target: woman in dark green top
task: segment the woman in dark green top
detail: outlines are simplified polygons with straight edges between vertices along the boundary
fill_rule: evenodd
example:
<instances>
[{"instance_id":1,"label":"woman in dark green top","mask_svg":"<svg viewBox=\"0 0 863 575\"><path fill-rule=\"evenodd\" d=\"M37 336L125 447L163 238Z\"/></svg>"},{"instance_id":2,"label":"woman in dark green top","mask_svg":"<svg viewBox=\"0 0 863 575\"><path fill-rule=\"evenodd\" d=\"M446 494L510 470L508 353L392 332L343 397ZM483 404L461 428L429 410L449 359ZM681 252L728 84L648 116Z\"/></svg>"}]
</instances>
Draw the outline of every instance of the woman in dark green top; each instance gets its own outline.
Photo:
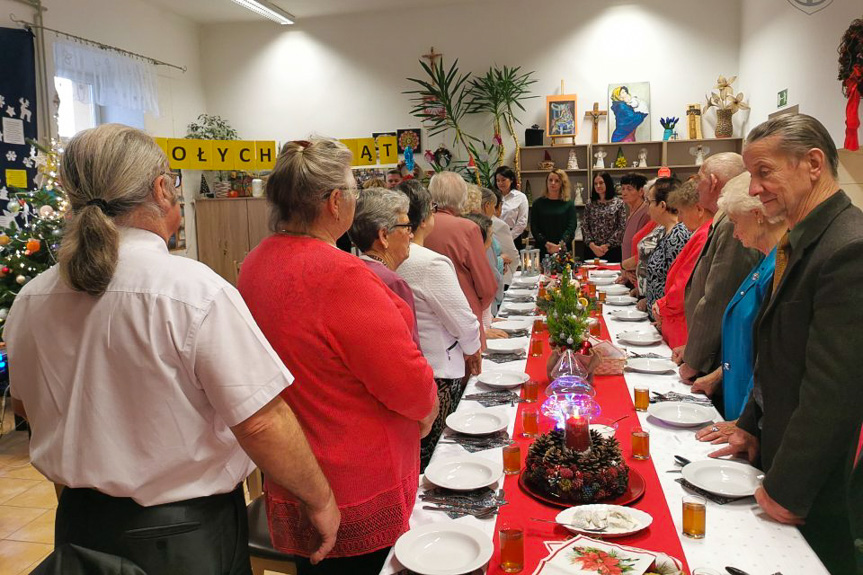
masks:
<instances>
[{"instance_id":1,"label":"woman in dark green top","mask_svg":"<svg viewBox=\"0 0 863 575\"><path fill-rule=\"evenodd\" d=\"M571 250L577 224L576 209L570 197L570 185L568 177L562 169L554 169L547 175L545 196L535 200L531 208L531 230L537 246L540 250L540 257L544 257L548 253L555 254L559 249L562 242L566 250Z\"/></svg>"}]
</instances>

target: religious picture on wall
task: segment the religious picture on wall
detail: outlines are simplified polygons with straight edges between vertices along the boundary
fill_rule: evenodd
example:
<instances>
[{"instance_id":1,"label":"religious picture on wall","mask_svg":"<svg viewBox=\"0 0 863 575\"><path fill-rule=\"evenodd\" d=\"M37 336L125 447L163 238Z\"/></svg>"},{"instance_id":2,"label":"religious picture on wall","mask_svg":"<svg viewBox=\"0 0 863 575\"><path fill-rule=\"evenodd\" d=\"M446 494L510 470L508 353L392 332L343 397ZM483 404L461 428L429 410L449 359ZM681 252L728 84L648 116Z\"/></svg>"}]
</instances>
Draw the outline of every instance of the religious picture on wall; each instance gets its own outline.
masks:
<instances>
[{"instance_id":1,"label":"religious picture on wall","mask_svg":"<svg viewBox=\"0 0 863 575\"><path fill-rule=\"evenodd\" d=\"M421 134L419 128L415 128L411 129L400 129L397 131L398 143L398 153L403 154L406 147L410 146L413 152L417 153L422 151L421 142Z\"/></svg>"},{"instance_id":2,"label":"religious picture on wall","mask_svg":"<svg viewBox=\"0 0 863 575\"><path fill-rule=\"evenodd\" d=\"M622 142L649 141L651 137L650 122L648 118L650 111L650 99L649 82L609 84L609 100L608 129L610 142Z\"/></svg>"},{"instance_id":3,"label":"religious picture on wall","mask_svg":"<svg viewBox=\"0 0 863 575\"><path fill-rule=\"evenodd\" d=\"M565 137L574 137L577 133L577 124L575 120L577 116L577 96L573 94L565 95L547 96L546 112L547 120L547 125L546 132L550 138Z\"/></svg>"}]
</instances>

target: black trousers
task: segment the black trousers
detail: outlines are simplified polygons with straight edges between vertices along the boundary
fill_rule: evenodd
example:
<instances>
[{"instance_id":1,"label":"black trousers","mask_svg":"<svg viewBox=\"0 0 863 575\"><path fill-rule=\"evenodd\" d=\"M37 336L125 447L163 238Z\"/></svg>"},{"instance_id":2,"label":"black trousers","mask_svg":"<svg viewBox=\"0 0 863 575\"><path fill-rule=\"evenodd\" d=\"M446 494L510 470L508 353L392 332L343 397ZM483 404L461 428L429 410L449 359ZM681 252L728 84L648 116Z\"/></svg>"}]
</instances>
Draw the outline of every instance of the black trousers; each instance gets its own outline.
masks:
<instances>
[{"instance_id":1,"label":"black trousers","mask_svg":"<svg viewBox=\"0 0 863 575\"><path fill-rule=\"evenodd\" d=\"M350 557L325 559L316 565L312 565L307 558L299 557L295 558L298 575L376 575L380 572L391 548L386 548L367 554Z\"/></svg>"},{"instance_id":2,"label":"black trousers","mask_svg":"<svg viewBox=\"0 0 863 575\"><path fill-rule=\"evenodd\" d=\"M231 493L148 507L143 507L130 498L115 498L91 489L64 488L59 502L55 525L55 547L68 543L125 558L133 562L150 575L212 575L251 575L248 545L248 525L243 491L241 484Z\"/></svg>"}]
</instances>

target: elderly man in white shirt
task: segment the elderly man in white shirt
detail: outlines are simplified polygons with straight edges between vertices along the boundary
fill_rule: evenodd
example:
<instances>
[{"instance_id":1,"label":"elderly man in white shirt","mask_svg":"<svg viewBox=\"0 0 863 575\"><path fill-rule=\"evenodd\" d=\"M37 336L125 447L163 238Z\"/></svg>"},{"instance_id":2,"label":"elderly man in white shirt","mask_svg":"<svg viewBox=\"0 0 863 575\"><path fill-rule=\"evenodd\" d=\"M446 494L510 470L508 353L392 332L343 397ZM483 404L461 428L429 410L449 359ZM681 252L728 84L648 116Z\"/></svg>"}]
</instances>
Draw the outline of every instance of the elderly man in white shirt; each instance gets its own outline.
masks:
<instances>
[{"instance_id":1,"label":"elderly man in white shirt","mask_svg":"<svg viewBox=\"0 0 863 575\"><path fill-rule=\"evenodd\" d=\"M454 266L449 258L425 247L423 242L434 226L434 208L429 191L416 180L410 180L400 184L397 189L407 195L410 202L408 214L414 235L410 248L410 256L396 269L410 287L413 293L422 352L432 369L438 389L440 409L431 431L421 442L421 471L427 465L442 432L446 417L455 410L461 398L466 367L473 375L481 370L480 325L461 289Z\"/></svg>"},{"instance_id":2,"label":"elderly man in white shirt","mask_svg":"<svg viewBox=\"0 0 863 575\"><path fill-rule=\"evenodd\" d=\"M5 333L11 369L11 392L17 412L29 420L32 430L30 450L33 465L51 481L64 485L56 516L55 547L68 543L129 559L148 573L249 574L248 531L241 481L257 466L302 499L321 539L314 561L320 561L333 546L340 518L334 497L291 410L278 394L294 380L256 325L237 290L200 262L168 254L167 239L177 231L180 219L176 175L169 171L167 159L151 137L131 127L109 124L77 134L67 146L59 172L71 206L58 263L23 287L9 314Z\"/></svg>"},{"instance_id":3,"label":"elderly man in white shirt","mask_svg":"<svg viewBox=\"0 0 863 575\"><path fill-rule=\"evenodd\" d=\"M517 248L521 250L524 246L521 236L528 224L529 205L526 195L515 188L516 176L512 169L507 166L500 166L495 172L495 185L504 198L500 217L509 226L511 235Z\"/></svg>"}]
</instances>

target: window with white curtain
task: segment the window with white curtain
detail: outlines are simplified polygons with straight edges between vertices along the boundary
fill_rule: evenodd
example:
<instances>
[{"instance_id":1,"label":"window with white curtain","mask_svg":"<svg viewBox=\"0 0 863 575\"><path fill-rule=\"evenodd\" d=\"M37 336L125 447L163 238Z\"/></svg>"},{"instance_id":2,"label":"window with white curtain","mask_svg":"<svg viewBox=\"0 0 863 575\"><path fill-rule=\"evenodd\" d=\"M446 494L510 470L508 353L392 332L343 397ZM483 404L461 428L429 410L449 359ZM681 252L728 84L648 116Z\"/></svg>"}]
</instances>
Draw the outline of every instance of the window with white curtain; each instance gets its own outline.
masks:
<instances>
[{"instance_id":1,"label":"window with white curtain","mask_svg":"<svg viewBox=\"0 0 863 575\"><path fill-rule=\"evenodd\" d=\"M59 120L61 137L69 137L79 131L102 123L117 122L140 128L144 128L144 113L159 116L157 81L153 66L146 62L111 51L78 43L56 40L53 45L55 69L55 84L60 100Z\"/></svg>"}]
</instances>

